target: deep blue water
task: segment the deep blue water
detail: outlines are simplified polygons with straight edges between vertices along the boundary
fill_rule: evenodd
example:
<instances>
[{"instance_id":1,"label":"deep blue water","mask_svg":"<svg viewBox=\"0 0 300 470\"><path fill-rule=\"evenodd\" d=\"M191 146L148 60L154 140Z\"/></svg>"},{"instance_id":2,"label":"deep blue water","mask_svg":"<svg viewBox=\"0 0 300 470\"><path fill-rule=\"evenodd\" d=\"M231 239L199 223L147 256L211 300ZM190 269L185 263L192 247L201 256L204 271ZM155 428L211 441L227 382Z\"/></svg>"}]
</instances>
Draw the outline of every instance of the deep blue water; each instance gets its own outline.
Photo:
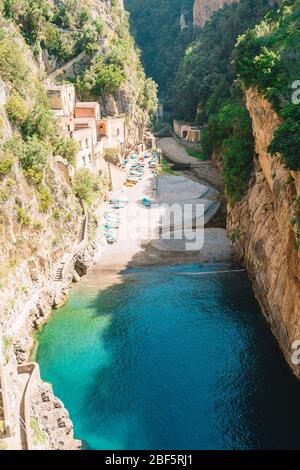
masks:
<instances>
[{"instance_id":1,"label":"deep blue water","mask_svg":"<svg viewBox=\"0 0 300 470\"><path fill-rule=\"evenodd\" d=\"M124 275L124 283L104 290L99 289L94 279L89 289L85 283L73 289L68 304L54 313L50 321L38 336L39 344L37 356L43 378L52 383L56 394L63 400L74 423L76 436L84 441L86 448L94 449L300 449L298 426L300 419L300 385L289 370L255 300L246 274L242 272L198 274L202 271L227 269L226 265L194 266L127 271Z\"/></svg>"}]
</instances>

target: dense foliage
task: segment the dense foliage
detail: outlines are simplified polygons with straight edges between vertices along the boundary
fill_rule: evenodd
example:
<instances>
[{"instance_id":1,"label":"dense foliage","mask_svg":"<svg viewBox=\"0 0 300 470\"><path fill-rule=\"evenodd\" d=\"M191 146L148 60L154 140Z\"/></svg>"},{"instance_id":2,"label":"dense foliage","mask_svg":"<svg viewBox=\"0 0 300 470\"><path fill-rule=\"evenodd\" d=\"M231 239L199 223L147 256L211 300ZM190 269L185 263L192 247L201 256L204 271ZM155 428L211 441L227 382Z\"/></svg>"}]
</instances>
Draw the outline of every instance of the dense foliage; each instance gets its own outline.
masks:
<instances>
[{"instance_id":1,"label":"dense foliage","mask_svg":"<svg viewBox=\"0 0 300 470\"><path fill-rule=\"evenodd\" d=\"M211 20L207 22L203 28L199 29L197 39L187 50L177 75L173 90L174 94L173 102L174 108L180 116L188 120L194 119L197 114L197 120L202 124L206 122L211 115L217 113L223 102L239 93L235 84L236 75L232 61L234 49L237 37L258 21L270 9L268 0L243 0L239 3L228 5L215 13Z\"/></svg>"},{"instance_id":2,"label":"dense foliage","mask_svg":"<svg viewBox=\"0 0 300 470\"><path fill-rule=\"evenodd\" d=\"M73 140L61 138L59 131L56 127L44 90L39 80L30 68L30 64L26 60L25 52L19 41L7 31L3 29L0 34L0 76L9 86L11 90L5 106L6 113L15 133L1 145L0 154L0 171L1 175L9 173L14 162L18 162L29 182L41 189L47 165L52 154L58 152L71 162L78 145Z\"/></svg>"},{"instance_id":3,"label":"dense foliage","mask_svg":"<svg viewBox=\"0 0 300 470\"><path fill-rule=\"evenodd\" d=\"M93 19L88 6L88 2L81 0L64 0L64 2L52 2L48 0L0 0L0 7L5 18L12 20L19 25L21 31L28 44L35 47L35 52L38 53L41 47L57 59L62 63L74 57L84 51L88 54L92 54L98 49L99 39L105 35L105 29L104 24L101 19Z\"/></svg>"},{"instance_id":4,"label":"dense foliage","mask_svg":"<svg viewBox=\"0 0 300 470\"><path fill-rule=\"evenodd\" d=\"M111 38L108 51L104 54L100 56L95 56L86 67L82 68L78 73L76 79L76 89L78 97L83 100L104 98L108 95L116 95L123 85L134 92L137 107L136 112L136 117L142 119L143 113L151 115L157 110L157 87L153 79L147 78L141 63L139 52L136 47L134 40L129 30L129 22L127 14L123 15L122 21L120 23L120 13L116 10L114 13L114 18L116 22L116 28L113 37Z\"/></svg>"},{"instance_id":5,"label":"dense foliage","mask_svg":"<svg viewBox=\"0 0 300 470\"><path fill-rule=\"evenodd\" d=\"M138 45L142 52L142 58L145 69L147 75L152 77L159 84L159 92L161 96L166 97L170 86L173 81L186 47L191 40L193 32L192 29L192 18L193 0L175 0L171 1L161 0L125 0L125 7L129 10L131 17L132 30L135 36ZM181 30L180 25L180 18L182 13L186 13L186 17L188 28Z\"/></svg>"},{"instance_id":6,"label":"dense foliage","mask_svg":"<svg viewBox=\"0 0 300 470\"><path fill-rule=\"evenodd\" d=\"M248 31L240 37L236 49L236 56L235 60L237 69L246 88L252 86L257 88L260 92L273 106L275 110L282 117L283 123L277 130L269 149L272 154L280 153L288 167L293 170L300 170L300 125L299 96L296 92L299 87L300 67L299 52L300 26L300 0L286 0L281 8L266 15L265 19L253 29ZM295 92L295 100L291 99Z\"/></svg>"},{"instance_id":7,"label":"dense foliage","mask_svg":"<svg viewBox=\"0 0 300 470\"><path fill-rule=\"evenodd\" d=\"M97 196L102 197L107 192L108 188L107 182L98 176L94 175L87 169L81 169L77 171L73 184L73 189L77 197L88 205L91 205Z\"/></svg>"},{"instance_id":8,"label":"dense foliage","mask_svg":"<svg viewBox=\"0 0 300 470\"><path fill-rule=\"evenodd\" d=\"M210 21L197 31L197 38L188 48L178 71L173 88L173 106L179 117L188 120L195 120L203 127L202 138L203 154L205 158L210 158L214 152L222 159L222 169L229 202L234 203L245 193L251 172L254 144L250 118L243 99L243 93L239 85L233 61L235 44L240 34L246 31L249 26L253 26L270 8L268 0L241 0L241 2L228 5L214 13Z\"/></svg>"},{"instance_id":9,"label":"dense foliage","mask_svg":"<svg viewBox=\"0 0 300 470\"><path fill-rule=\"evenodd\" d=\"M214 150L222 155L222 173L224 178L228 200L232 204L241 198L246 191L252 168L252 159L254 151L254 143L251 120L245 106L233 102L229 102L220 109L218 114L213 117L203 131L202 143L204 154L209 156Z\"/></svg>"}]
</instances>

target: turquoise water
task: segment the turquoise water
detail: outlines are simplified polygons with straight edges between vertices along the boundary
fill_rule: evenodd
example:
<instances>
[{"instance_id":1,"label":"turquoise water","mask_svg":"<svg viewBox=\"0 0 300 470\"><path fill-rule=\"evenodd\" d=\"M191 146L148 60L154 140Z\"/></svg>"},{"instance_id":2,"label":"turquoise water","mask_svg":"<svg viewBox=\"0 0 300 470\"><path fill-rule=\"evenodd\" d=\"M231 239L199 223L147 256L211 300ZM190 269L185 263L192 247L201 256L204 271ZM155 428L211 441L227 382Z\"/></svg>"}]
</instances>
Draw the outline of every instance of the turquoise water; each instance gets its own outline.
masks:
<instances>
[{"instance_id":1,"label":"turquoise water","mask_svg":"<svg viewBox=\"0 0 300 470\"><path fill-rule=\"evenodd\" d=\"M300 416L299 403L300 385L289 371L254 298L246 274L241 272L200 274L208 270L216 271L227 269L226 265L194 266L126 271L123 284L100 291L94 278L89 289L86 282L73 289L68 305L53 314L52 319L38 336L40 342L37 355L43 378L52 383L56 394L63 400L74 423L76 437L82 439L87 449L299 449L300 445L298 427Z\"/></svg>"}]
</instances>

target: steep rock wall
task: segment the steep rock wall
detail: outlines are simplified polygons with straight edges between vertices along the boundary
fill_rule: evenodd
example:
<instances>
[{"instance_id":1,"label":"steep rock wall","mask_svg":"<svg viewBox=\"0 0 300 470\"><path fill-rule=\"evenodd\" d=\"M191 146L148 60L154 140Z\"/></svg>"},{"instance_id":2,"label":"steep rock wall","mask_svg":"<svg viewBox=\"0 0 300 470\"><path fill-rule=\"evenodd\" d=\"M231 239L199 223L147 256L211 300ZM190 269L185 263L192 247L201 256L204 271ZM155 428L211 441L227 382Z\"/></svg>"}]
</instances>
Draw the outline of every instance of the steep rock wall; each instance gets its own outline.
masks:
<instances>
[{"instance_id":1,"label":"steep rock wall","mask_svg":"<svg viewBox=\"0 0 300 470\"><path fill-rule=\"evenodd\" d=\"M253 124L253 129L256 145L255 171L247 195L234 208L229 210L228 223L228 231L233 241L234 248L237 259L244 264L253 282L255 294L288 362L296 375L300 378L300 369L292 363L292 342L300 338L300 256L297 247L297 225L290 223L297 213L296 199L300 194L299 174L290 174L281 161L280 156L272 157L267 152L268 146L272 139L273 134L279 123L279 119L269 104L256 90L251 89L246 92L247 105Z\"/></svg>"},{"instance_id":2,"label":"steep rock wall","mask_svg":"<svg viewBox=\"0 0 300 470\"><path fill-rule=\"evenodd\" d=\"M233 3L239 0L195 0L194 5L193 14L193 18L194 26L201 27L208 21L214 12L221 8L226 4Z\"/></svg>"}]
</instances>

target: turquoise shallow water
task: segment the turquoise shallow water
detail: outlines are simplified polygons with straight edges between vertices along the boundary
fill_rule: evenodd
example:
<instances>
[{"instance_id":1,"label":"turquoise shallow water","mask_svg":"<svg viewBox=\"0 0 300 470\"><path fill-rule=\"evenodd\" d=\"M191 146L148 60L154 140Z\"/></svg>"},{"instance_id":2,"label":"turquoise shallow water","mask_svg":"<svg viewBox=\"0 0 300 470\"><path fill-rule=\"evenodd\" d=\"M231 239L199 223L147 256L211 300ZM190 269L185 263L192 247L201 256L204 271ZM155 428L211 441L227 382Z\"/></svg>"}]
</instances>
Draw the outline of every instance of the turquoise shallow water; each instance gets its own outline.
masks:
<instances>
[{"instance_id":1,"label":"turquoise shallow water","mask_svg":"<svg viewBox=\"0 0 300 470\"><path fill-rule=\"evenodd\" d=\"M63 400L74 423L76 437L82 439L86 448L93 449L300 449L298 428L300 385L290 372L253 296L246 274L241 272L200 274L208 270L216 271L227 269L226 265L194 266L140 270L128 270L124 275L124 283L101 291L93 278L92 288L86 289L86 283L73 288L68 305L54 313L50 321L38 336L39 344L37 356L43 378L52 383L56 394Z\"/></svg>"}]
</instances>

